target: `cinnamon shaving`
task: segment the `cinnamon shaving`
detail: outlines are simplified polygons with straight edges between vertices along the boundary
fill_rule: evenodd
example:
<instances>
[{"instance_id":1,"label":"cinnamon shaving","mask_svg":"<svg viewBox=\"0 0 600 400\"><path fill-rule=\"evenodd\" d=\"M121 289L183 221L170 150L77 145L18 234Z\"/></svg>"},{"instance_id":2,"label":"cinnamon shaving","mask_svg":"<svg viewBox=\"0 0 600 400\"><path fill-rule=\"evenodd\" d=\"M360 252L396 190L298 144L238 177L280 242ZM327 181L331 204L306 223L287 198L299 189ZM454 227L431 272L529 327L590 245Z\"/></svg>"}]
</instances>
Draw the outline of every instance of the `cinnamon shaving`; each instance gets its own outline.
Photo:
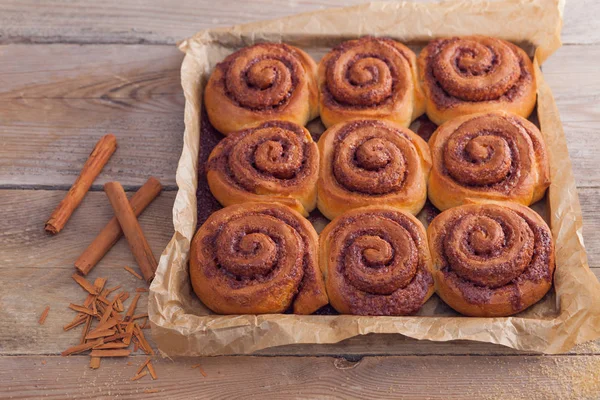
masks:
<instances>
[{"instance_id":1,"label":"cinnamon shaving","mask_svg":"<svg viewBox=\"0 0 600 400\"><path fill-rule=\"evenodd\" d=\"M88 315L87 317L86 315L86 323L80 339L80 344L84 344L86 340L90 327L91 327L92 317Z\"/></svg>"},{"instance_id":2,"label":"cinnamon shaving","mask_svg":"<svg viewBox=\"0 0 600 400\"><path fill-rule=\"evenodd\" d=\"M99 346L103 344L103 340L101 339L96 340L98 341L84 343L82 344L71 347L65 350L61 353L61 356L68 356L73 354L77 354L91 349L97 346Z\"/></svg>"},{"instance_id":3,"label":"cinnamon shaving","mask_svg":"<svg viewBox=\"0 0 600 400\"><path fill-rule=\"evenodd\" d=\"M102 358L96 357L91 357L90 362L90 368L94 369L98 369L100 367L101 359Z\"/></svg>"},{"instance_id":4,"label":"cinnamon shaving","mask_svg":"<svg viewBox=\"0 0 600 400\"><path fill-rule=\"evenodd\" d=\"M97 313L92 310L87 308L83 306L77 305L71 303L68 307L76 311L93 316L97 315Z\"/></svg>"},{"instance_id":5,"label":"cinnamon shaving","mask_svg":"<svg viewBox=\"0 0 600 400\"><path fill-rule=\"evenodd\" d=\"M144 392L145 393L147 394L158 393L160 390L156 388L152 388L154 389L145 389Z\"/></svg>"},{"instance_id":6,"label":"cinnamon shaving","mask_svg":"<svg viewBox=\"0 0 600 400\"><path fill-rule=\"evenodd\" d=\"M136 372L136 374L138 374L150 363L151 359L150 357L147 357L144 363L140 365L140 366Z\"/></svg>"},{"instance_id":7,"label":"cinnamon shaving","mask_svg":"<svg viewBox=\"0 0 600 400\"><path fill-rule=\"evenodd\" d=\"M49 312L50 308L50 306L46 306L41 315L38 321L39 324L42 325L44 324Z\"/></svg>"},{"instance_id":8,"label":"cinnamon shaving","mask_svg":"<svg viewBox=\"0 0 600 400\"><path fill-rule=\"evenodd\" d=\"M156 372L152 363L149 361L147 365L147 368L150 373L151 376L153 380L156 380L157 378Z\"/></svg>"},{"instance_id":9,"label":"cinnamon shaving","mask_svg":"<svg viewBox=\"0 0 600 400\"><path fill-rule=\"evenodd\" d=\"M131 381L135 381L140 379L148 374L148 371L143 371L143 372L136 375L132 378L131 377Z\"/></svg>"},{"instance_id":10,"label":"cinnamon shaving","mask_svg":"<svg viewBox=\"0 0 600 400\"><path fill-rule=\"evenodd\" d=\"M125 266L124 269L128 272L133 275L137 278L141 280L143 280L143 277L138 273L130 267L129 266Z\"/></svg>"},{"instance_id":11,"label":"cinnamon shaving","mask_svg":"<svg viewBox=\"0 0 600 400\"><path fill-rule=\"evenodd\" d=\"M141 295L142 294L137 293L130 304L128 310L124 319L125 321L129 321L131 320L133 315L134 315L135 309L137 305L137 303Z\"/></svg>"},{"instance_id":12,"label":"cinnamon shaving","mask_svg":"<svg viewBox=\"0 0 600 400\"><path fill-rule=\"evenodd\" d=\"M73 273L71 277L85 290L89 293L93 295L97 295L100 292L96 286L91 284L89 281L82 276L76 273Z\"/></svg>"},{"instance_id":13,"label":"cinnamon shaving","mask_svg":"<svg viewBox=\"0 0 600 400\"><path fill-rule=\"evenodd\" d=\"M120 342L112 342L108 343L105 343L94 348L100 350L111 349L121 349L126 348L130 345Z\"/></svg>"},{"instance_id":14,"label":"cinnamon shaving","mask_svg":"<svg viewBox=\"0 0 600 400\"><path fill-rule=\"evenodd\" d=\"M127 349L116 349L112 350L92 350L90 354L91 357L125 357L130 355L131 351Z\"/></svg>"},{"instance_id":15,"label":"cinnamon shaving","mask_svg":"<svg viewBox=\"0 0 600 400\"><path fill-rule=\"evenodd\" d=\"M109 329L107 330L97 330L88 334L85 338L86 340L98 338L102 337L106 337L114 335L117 331L113 329Z\"/></svg>"},{"instance_id":16,"label":"cinnamon shaving","mask_svg":"<svg viewBox=\"0 0 600 400\"><path fill-rule=\"evenodd\" d=\"M207 374L206 373L201 366L201 364L195 364L194 366L193 364L191 368L198 368L200 372L203 376L203 377L207 377Z\"/></svg>"}]
</instances>

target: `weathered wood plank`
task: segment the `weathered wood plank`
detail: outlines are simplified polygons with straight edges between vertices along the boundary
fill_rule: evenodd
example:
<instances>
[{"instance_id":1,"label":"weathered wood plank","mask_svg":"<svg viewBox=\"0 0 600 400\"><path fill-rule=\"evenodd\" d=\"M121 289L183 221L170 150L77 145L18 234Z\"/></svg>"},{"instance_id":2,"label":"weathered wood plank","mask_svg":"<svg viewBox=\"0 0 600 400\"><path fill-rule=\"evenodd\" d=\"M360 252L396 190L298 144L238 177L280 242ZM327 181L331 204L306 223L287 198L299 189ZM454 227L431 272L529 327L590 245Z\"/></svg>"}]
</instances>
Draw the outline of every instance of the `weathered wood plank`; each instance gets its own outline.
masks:
<instances>
[{"instance_id":1,"label":"weathered wood plank","mask_svg":"<svg viewBox=\"0 0 600 400\"><path fill-rule=\"evenodd\" d=\"M172 44L191 35L200 30L220 26L225 26L274 18L331 7L349 6L364 3L366 0L289 0L285 1L271 0L258 0L244 3L242 8L236 0L223 0L216 2L199 2L192 0L180 0L176 2L164 0L154 0L134 3L109 0L100 4L91 0L58 0L41 3L18 0L5 0L0 7L0 43L54 43L59 42L82 43L151 43ZM596 15L600 10L600 4L593 0L567 1L563 39L564 43L599 43L600 35L590 15ZM435 0L412 0L420 2L430 2Z\"/></svg>"},{"instance_id":2,"label":"weathered wood plank","mask_svg":"<svg viewBox=\"0 0 600 400\"><path fill-rule=\"evenodd\" d=\"M117 135L120 147L95 184L96 189L105 181L117 179L128 187L140 186L149 174L155 174L167 186L175 186L174 175L182 144L183 120L183 98L179 82L179 65L182 56L173 46L137 46L110 45L88 46L62 45L11 45L1 47L4 57L0 57L0 134L3 140L0 150L0 187L52 187L67 188L74 180L96 140L109 131ZM600 142L589 138L596 134L593 123L600 120L600 108L596 99L600 81L593 66L600 60L600 46L570 46L562 49L544 65L544 72L555 94L566 132L577 182L581 186L600 186L600 175L596 171L595 160L600 158ZM140 137L144 137L144 146L139 145ZM42 64L37 61L40 56L45 60Z\"/></svg>"},{"instance_id":3,"label":"weathered wood plank","mask_svg":"<svg viewBox=\"0 0 600 400\"><path fill-rule=\"evenodd\" d=\"M0 355L29 354L59 354L64 350L79 343L83 325L64 332L63 327L72 321L78 313L67 308L70 303L82 305L88 295L70 278L73 271L69 269L47 268L41 266L37 268L0 268L0 280L4 285L0 295L0 318L3 322L0 328ZM124 303L127 308L136 293L135 288L148 288L144 281L138 279L123 269L123 265L112 265L110 269L105 265L98 266L88 277L91 283L98 277L107 278L107 288L122 285L121 291L130 292L130 298ZM148 293L141 293L136 310L137 314L146 313ZM43 326L38 324L39 315L47 305L51 308ZM137 270L136 264L124 264L130 265ZM144 333L150 335L150 331L145 329Z\"/></svg>"},{"instance_id":4,"label":"weathered wood plank","mask_svg":"<svg viewBox=\"0 0 600 400\"><path fill-rule=\"evenodd\" d=\"M96 189L109 180L119 180L127 187L139 187L152 173L168 187L175 187L175 172L182 146L184 101L180 86L179 69L183 55L173 46L141 46L11 45L2 47L0 61L0 134L2 138L0 149L0 187L37 187L66 188L71 185L98 138L110 131L117 136L119 148L94 184Z\"/></svg>"},{"instance_id":5,"label":"weathered wood plank","mask_svg":"<svg viewBox=\"0 0 600 400\"><path fill-rule=\"evenodd\" d=\"M43 222L65 193L61 191L0 190L0 208L5 216L0 227L0 282L4 283L0 295L0 321L9 322L0 324L0 354L57 354L78 338L76 332L62 333L62 327L73 318L65 308L71 302L77 303L82 297L82 292L70 278L73 268L73 262L113 214L103 192L90 192L61 234L49 237L43 230ZM296 345L263 350L260 355L331 355L342 354L348 356L375 355L486 354L523 354L514 350L485 343L467 342L420 342L397 335L372 335L354 338L334 345ZM175 192L163 192L139 219L156 256L160 253L172 235L171 211ZM123 238L89 275L92 281L96 276L109 277L109 285L123 284L129 291L142 283L122 269L124 265L137 266ZM590 253L591 266L597 266L594 260L600 260L600 240L592 233L600 228L597 198L600 189L587 188L580 190L584 213L584 233ZM573 352L584 354L600 354L600 341L577 347ZM37 325L39 314L48 304L52 308L44 326ZM593 270L600 276L600 267ZM145 307L144 301L139 307Z\"/></svg>"},{"instance_id":6,"label":"weathered wood plank","mask_svg":"<svg viewBox=\"0 0 600 400\"><path fill-rule=\"evenodd\" d=\"M436 399L565 399L569 398L594 399L600 397L599 358L586 356L529 357L509 356L463 357L459 356L397 357L366 357L357 362L328 357L225 357L180 359L175 361L160 358L153 361L159 379L153 381L148 377L135 382L129 381L145 358L105 359L98 370L89 370L87 357L77 356L66 358L46 356L24 357L0 357L0 396L7 398L81 399L86 398L146 398L193 399L266 398L327 398ZM194 365L199 363L205 373L205 378Z\"/></svg>"},{"instance_id":7,"label":"weathered wood plank","mask_svg":"<svg viewBox=\"0 0 600 400\"><path fill-rule=\"evenodd\" d=\"M141 100L129 99L118 100L90 99L22 99L0 100L0 188L37 188L68 189L75 180L98 139L107 133L113 133L117 136L118 148L92 186L93 190L99 190L106 181L118 180L127 188L139 188L150 175L154 175L169 189L175 188L175 173L182 145L183 129L183 99L178 95L164 95Z\"/></svg>"},{"instance_id":8,"label":"weathered wood plank","mask_svg":"<svg viewBox=\"0 0 600 400\"><path fill-rule=\"evenodd\" d=\"M65 194L65 191L24 190L0 190L0 207L3 217L0 223L0 269L38 268L43 271L61 270L67 277L74 269L73 263L114 214L108 200L103 192L89 192L62 232L53 236L46 234L43 228L45 221ZM158 257L170 239L173 233L172 208L176 192L172 191L165 191L145 210L138 219L154 253ZM128 248L126 241L122 238L95 268L100 271L116 268L120 269L125 265L136 266L135 261Z\"/></svg>"}]
</instances>

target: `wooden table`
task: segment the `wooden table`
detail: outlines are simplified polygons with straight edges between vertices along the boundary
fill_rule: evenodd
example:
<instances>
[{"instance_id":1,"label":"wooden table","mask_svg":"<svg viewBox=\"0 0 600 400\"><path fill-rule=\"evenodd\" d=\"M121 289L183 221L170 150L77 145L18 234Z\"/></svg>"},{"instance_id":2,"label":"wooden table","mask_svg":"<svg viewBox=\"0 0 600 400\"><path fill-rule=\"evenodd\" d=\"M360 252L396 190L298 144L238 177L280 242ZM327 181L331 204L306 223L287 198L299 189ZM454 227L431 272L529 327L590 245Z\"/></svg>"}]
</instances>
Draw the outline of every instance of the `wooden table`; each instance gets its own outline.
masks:
<instances>
[{"instance_id":1,"label":"wooden table","mask_svg":"<svg viewBox=\"0 0 600 400\"><path fill-rule=\"evenodd\" d=\"M100 185L109 180L120 180L128 191L134 191L151 175L158 177L167 188L139 219L157 256L172 236L171 210L176 191L175 171L182 144L184 101L178 77L182 56L174 43L203 28L240 23L362 1L323 0L255 0L242 6L235 1L149 0L144 2L75 0L32 1L2 0L0 4L0 347L0 398L97 398L101 397L196 398L227 398L244 395L286 397L478 398L600 398L600 341L581 345L564 355L542 356L524 353L498 346L471 342L420 342L395 335L362 337L327 346L298 345L268 350L254 356L170 360L157 358L155 362L159 380L129 381L144 358L104 360L99 370L89 370L87 356L60 357L59 352L78 342L78 330L63 332L62 328L74 315L66 306L71 302L81 302L84 295L70 278L74 261L113 213ZM596 164L600 157L600 137L595 124L600 122L600 73L600 32L593 16L600 12L600 3L590 0L567 3L562 48L542 67L555 95L565 128L584 215L584 232L591 267L600 274L600 215L599 211L600 177ZM95 141L108 131L117 135L120 147L62 233L52 238L43 232L44 222L74 180ZM135 262L122 239L89 276L102 276L131 290L142 284L122 268ZM45 324L39 326L38 319L46 304L52 307ZM190 366L199 362L207 373L206 378Z\"/></svg>"}]
</instances>

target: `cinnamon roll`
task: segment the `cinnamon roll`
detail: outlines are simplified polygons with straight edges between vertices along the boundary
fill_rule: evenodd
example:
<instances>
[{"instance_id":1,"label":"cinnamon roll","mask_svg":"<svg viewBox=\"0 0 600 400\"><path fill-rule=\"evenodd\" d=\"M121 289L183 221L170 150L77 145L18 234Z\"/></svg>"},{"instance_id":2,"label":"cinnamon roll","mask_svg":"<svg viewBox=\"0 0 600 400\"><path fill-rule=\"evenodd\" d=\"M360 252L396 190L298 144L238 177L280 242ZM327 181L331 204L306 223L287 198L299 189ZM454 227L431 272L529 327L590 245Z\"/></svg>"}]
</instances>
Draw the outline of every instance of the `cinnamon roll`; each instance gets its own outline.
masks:
<instances>
[{"instance_id":1,"label":"cinnamon roll","mask_svg":"<svg viewBox=\"0 0 600 400\"><path fill-rule=\"evenodd\" d=\"M286 44L260 43L240 50L230 55L215 67L205 89L204 102L210 122L217 130L226 135L232 132L253 126L261 122L275 119L288 121L303 125L318 115L318 92L316 80L316 63L303 50Z\"/></svg>"},{"instance_id":2,"label":"cinnamon roll","mask_svg":"<svg viewBox=\"0 0 600 400\"><path fill-rule=\"evenodd\" d=\"M463 204L466 198L513 201L525 205L529 205L541 199L550 183L548 158L542 135L536 126L520 116L500 111L471 115L455 118L445 123L438 128L429 141L433 162L428 184L429 199L438 209L443 210Z\"/></svg>"},{"instance_id":3,"label":"cinnamon roll","mask_svg":"<svg viewBox=\"0 0 600 400\"><path fill-rule=\"evenodd\" d=\"M355 120L337 124L327 130L321 137L318 144L321 158L318 186L318 208L327 218L331 219L348 210L369 205L388 205L415 214L419 212L425 203L427 193L426 184L431 166L431 156L426 142L410 130L390 122L371 120Z\"/></svg>"},{"instance_id":4,"label":"cinnamon roll","mask_svg":"<svg viewBox=\"0 0 600 400\"><path fill-rule=\"evenodd\" d=\"M316 207L319 154L317 146L307 129L293 123L282 121L269 121L258 126L233 133L219 142L210 155L207 164L207 179L211 192L224 207L233 204L256 201L275 201L285 204L306 216Z\"/></svg>"},{"instance_id":5,"label":"cinnamon roll","mask_svg":"<svg viewBox=\"0 0 600 400\"><path fill-rule=\"evenodd\" d=\"M281 204L271 203L246 203L227 207L212 214L196 233L191 246L190 259L190 277L194 291L203 303L214 312L222 314L252 314L279 313L287 310L292 304L295 314L310 314L328 303L322 275L318 267L317 250L318 236L311 224L298 213Z\"/></svg>"},{"instance_id":6,"label":"cinnamon roll","mask_svg":"<svg viewBox=\"0 0 600 400\"><path fill-rule=\"evenodd\" d=\"M433 262L437 294L451 307L462 314L470 316L507 316L520 312L540 300L551 288L554 269L554 247L550 230L542 218L530 208L514 203L494 203L465 205L444 211L432 221L427 231Z\"/></svg>"},{"instance_id":7,"label":"cinnamon roll","mask_svg":"<svg viewBox=\"0 0 600 400\"><path fill-rule=\"evenodd\" d=\"M501 110L508 111L526 118L531 114L536 102L536 88L533 65L526 53L519 47L503 40L482 36L468 36L432 40L419 55L419 71L421 82L426 98L426 111L429 118L438 125L453 118L468 114Z\"/></svg>"},{"instance_id":8,"label":"cinnamon roll","mask_svg":"<svg viewBox=\"0 0 600 400\"><path fill-rule=\"evenodd\" d=\"M323 124L327 127L342 121L359 118L370 118L388 120L406 127L417 117L424 113L424 97L418 82L415 54L404 45L390 39L366 37L360 39L347 41L335 48L322 59L318 68L318 76L320 92L320 113Z\"/></svg>"},{"instance_id":9,"label":"cinnamon roll","mask_svg":"<svg viewBox=\"0 0 600 400\"><path fill-rule=\"evenodd\" d=\"M414 216L387 206L371 206L349 211L333 220L322 232L319 239L320 255L320 265L325 275L326 286L331 305L339 312L343 314L374 315L410 315L416 313L434 292L434 283L431 272L431 261L424 227Z\"/></svg>"}]
</instances>

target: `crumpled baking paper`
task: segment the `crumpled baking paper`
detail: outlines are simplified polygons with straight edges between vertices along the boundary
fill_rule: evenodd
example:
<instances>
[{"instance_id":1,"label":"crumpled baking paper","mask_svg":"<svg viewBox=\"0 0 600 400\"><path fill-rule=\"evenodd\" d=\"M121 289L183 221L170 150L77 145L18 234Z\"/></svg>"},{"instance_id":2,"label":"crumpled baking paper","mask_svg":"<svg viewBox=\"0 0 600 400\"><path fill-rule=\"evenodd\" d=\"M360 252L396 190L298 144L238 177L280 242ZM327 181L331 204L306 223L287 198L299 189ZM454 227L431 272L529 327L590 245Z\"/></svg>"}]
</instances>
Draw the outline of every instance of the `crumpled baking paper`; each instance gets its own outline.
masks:
<instances>
[{"instance_id":1,"label":"crumpled baking paper","mask_svg":"<svg viewBox=\"0 0 600 400\"><path fill-rule=\"evenodd\" d=\"M334 343L358 335L373 333L399 333L413 338L443 341L460 339L495 343L523 350L547 353L565 352L576 344L600 337L600 285L588 267L582 236L582 217L564 133L552 94L538 67L561 45L560 38L564 0L506 0L502 1L454 1L431 4L416 4L408 2L381 2L340 9L333 9L262 22L202 31L178 45L186 55L181 68L181 79L186 101L184 143L176 177L179 189L173 208L174 236L162 254L156 276L150 288L149 314L154 339L163 353L173 356L244 354L275 346L306 343ZM518 44L535 56L538 92L537 116L548 147L550 157L552 182L544 203L535 206L550 222L556 246L556 268L554 290L536 305L515 316L502 318L471 318L459 316L434 296L415 317L378 317L339 315L320 315L302 316L285 314L224 316L212 314L193 293L188 277L189 248L196 228L196 193L198 178L198 153L203 140L200 136L202 90L212 68L227 55L239 48L263 41L284 42L303 48L318 61L328 50L342 41L366 35L388 36L417 48L434 37L480 34L502 38Z\"/></svg>"}]
</instances>

